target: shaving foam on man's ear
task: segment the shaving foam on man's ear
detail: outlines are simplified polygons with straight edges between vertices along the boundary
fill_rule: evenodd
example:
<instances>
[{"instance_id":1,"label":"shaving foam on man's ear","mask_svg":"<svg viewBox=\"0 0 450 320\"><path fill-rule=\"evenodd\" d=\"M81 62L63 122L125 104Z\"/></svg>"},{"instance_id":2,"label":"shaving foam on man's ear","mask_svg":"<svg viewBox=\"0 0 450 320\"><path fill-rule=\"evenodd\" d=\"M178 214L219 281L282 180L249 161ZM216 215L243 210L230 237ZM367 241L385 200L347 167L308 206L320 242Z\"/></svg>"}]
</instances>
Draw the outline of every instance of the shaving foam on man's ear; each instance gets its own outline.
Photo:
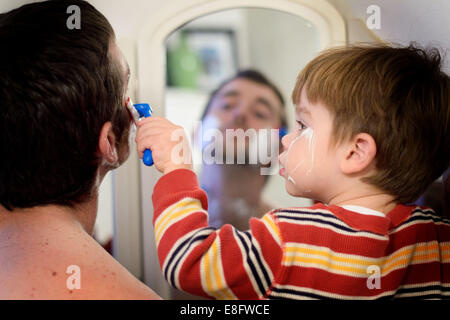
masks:
<instances>
[{"instance_id":1,"label":"shaving foam on man's ear","mask_svg":"<svg viewBox=\"0 0 450 320\"><path fill-rule=\"evenodd\" d=\"M118 168L120 165L118 160L118 156L117 149L114 147L113 146L111 150L109 150L109 156L112 158L116 159L116 160L112 162L107 159L104 157L103 156L102 165L107 165L113 168Z\"/></svg>"},{"instance_id":2,"label":"shaving foam on man's ear","mask_svg":"<svg viewBox=\"0 0 450 320\"><path fill-rule=\"evenodd\" d=\"M133 104L130 98L128 98L127 103L127 107L131 114L135 123L137 124L138 123L140 118L143 117L148 118L146 117L151 117L152 113L152 109L149 104L144 103L138 104ZM154 164L152 156L152 153L150 149L146 149L144 152L143 159L143 163L148 166L152 166Z\"/></svg>"}]
</instances>

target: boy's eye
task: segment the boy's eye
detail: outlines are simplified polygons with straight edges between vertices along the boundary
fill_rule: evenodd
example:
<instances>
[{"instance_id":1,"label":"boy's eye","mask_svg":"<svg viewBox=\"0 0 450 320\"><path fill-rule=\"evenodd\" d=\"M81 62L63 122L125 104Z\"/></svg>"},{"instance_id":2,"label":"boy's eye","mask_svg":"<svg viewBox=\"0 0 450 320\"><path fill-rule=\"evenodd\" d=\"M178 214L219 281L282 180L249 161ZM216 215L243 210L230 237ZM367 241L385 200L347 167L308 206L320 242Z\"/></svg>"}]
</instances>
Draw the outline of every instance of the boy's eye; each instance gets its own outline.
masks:
<instances>
[{"instance_id":1,"label":"boy's eye","mask_svg":"<svg viewBox=\"0 0 450 320\"><path fill-rule=\"evenodd\" d=\"M304 123L298 120L296 122L298 123L299 127L299 131L302 131L307 128L305 124L304 126Z\"/></svg>"}]
</instances>

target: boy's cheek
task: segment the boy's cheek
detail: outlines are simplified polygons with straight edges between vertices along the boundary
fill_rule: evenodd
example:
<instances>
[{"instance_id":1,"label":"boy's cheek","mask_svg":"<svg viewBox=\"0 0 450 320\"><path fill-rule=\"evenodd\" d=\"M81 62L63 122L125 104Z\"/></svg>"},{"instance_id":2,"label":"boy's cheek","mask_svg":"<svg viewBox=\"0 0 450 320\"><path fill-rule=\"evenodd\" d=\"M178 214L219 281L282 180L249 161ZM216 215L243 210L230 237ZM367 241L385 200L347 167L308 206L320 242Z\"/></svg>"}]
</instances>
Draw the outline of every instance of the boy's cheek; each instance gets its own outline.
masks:
<instances>
[{"instance_id":1,"label":"boy's cheek","mask_svg":"<svg viewBox=\"0 0 450 320\"><path fill-rule=\"evenodd\" d=\"M288 194L289 194L292 196L298 197L303 195L302 189L303 191L303 188L304 190L302 181L297 178L293 177L289 178L286 178L285 183L285 188Z\"/></svg>"}]
</instances>

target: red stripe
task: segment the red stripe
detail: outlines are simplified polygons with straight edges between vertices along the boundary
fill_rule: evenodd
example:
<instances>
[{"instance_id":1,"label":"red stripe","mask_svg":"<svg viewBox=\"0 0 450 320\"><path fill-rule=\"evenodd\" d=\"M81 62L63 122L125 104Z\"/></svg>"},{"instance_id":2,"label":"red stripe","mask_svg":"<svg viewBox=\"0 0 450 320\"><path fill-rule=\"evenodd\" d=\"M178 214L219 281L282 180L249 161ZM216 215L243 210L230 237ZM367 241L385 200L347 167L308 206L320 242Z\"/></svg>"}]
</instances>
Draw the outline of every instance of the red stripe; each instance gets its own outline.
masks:
<instances>
[{"instance_id":1,"label":"red stripe","mask_svg":"<svg viewBox=\"0 0 450 320\"><path fill-rule=\"evenodd\" d=\"M181 289L192 294L206 297L213 298L213 297L207 294L202 288L200 272L200 266L201 258L206 250L211 246L217 235L216 233L213 233L201 243L194 248L191 253L186 259L180 269L179 277L178 277Z\"/></svg>"},{"instance_id":2,"label":"red stripe","mask_svg":"<svg viewBox=\"0 0 450 320\"><path fill-rule=\"evenodd\" d=\"M220 239L222 263L227 284L231 287L234 294L241 299L257 299L258 296L254 289L246 272L244 266L242 254L234 236L231 225L225 225L220 232Z\"/></svg>"},{"instance_id":3,"label":"red stripe","mask_svg":"<svg viewBox=\"0 0 450 320\"><path fill-rule=\"evenodd\" d=\"M328 247L333 251L342 253L359 255L376 258L383 257L386 251L385 250L388 243L387 241L368 239L367 237L359 236L349 236L343 235L328 229L329 228L306 225L298 225L281 222L279 224L281 228L283 236L284 242L290 242L306 244L324 247Z\"/></svg>"},{"instance_id":4,"label":"red stripe","mask_svg":"<svg viewBox=\"0 0 450 320\"><path fill-rule=\"evenodd\" d=\"M296 266L291 266L286 268L286 274L289 275L284 283L291 285L313 289L335 294L350 296L376 296L384 292L396 290L402 285L407 285L434 282L449 283L448 279L442 279L440 272L441 266L439 262L422 264L411 265L406 268L395 270L380 278L380 289L375 288L371 289L367 286L367 280L371 275L368 273L366 278L361 278L332 273L321 269ZM450 266L444 266L445 272L450 272Z\"/></svg>"}]
</instances>

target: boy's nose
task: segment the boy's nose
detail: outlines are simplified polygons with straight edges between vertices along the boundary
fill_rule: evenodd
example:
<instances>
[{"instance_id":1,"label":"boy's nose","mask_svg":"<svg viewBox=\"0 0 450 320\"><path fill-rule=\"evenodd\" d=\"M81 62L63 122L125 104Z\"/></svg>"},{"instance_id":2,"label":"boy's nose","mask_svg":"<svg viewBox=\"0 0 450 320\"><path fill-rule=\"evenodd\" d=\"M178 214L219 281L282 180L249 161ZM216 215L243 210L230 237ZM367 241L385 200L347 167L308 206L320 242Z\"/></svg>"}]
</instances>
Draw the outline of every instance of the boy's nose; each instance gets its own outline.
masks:
<instances>
[{"instance_id":1,"label":"boy's nose","mask_svg":"<svg viewBox=\"0 0 450 320\"><path fill-rule=\"evenodd\" d=\"M281 142L283 149L284 150L282 151L287 150L287 149L289 145L289 141L290 137L289 139L290 134L286 134L286 135L282 137Z\"/></svg>"}]
</instances>

